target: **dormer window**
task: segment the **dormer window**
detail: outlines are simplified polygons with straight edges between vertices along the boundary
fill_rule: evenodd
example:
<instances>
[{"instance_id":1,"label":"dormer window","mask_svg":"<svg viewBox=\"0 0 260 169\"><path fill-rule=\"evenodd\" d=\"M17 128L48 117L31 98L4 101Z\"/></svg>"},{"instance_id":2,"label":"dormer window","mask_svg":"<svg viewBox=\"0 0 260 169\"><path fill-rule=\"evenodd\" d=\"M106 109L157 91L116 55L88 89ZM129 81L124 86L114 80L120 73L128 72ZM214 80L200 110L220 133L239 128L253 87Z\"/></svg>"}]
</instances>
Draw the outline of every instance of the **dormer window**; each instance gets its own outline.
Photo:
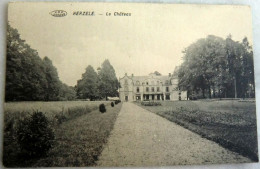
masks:
<instances>
[{"instance_id":1,"label":"dormer window","mask_svg":"<svg viewBox=\"0 0 260 169\"><path fill-rule=\"evenodd\" d=\"M148 81L147 83L146 81L146 85L149 85Z\"/></svg>"},{"instance_id":2,"label":"dormer window","mask_svg":"<svg viewBox=\"0 0 260 169\"><path fill-rule=\"evenodd\" d=\"M140 90L139 91L139 87L138 86L136 90L137 92L138 94Z\"/></svg>"}]
</instances>

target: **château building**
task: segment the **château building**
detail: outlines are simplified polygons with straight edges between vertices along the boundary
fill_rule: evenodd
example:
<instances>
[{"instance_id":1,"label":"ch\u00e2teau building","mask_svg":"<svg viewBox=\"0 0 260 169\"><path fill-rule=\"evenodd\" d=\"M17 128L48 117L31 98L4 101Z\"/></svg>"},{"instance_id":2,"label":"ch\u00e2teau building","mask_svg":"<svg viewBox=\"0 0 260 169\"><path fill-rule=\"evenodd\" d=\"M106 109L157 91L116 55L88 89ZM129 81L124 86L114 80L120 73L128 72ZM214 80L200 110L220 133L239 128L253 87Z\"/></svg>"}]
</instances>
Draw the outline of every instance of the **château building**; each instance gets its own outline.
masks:
<instances>
[{"instance_id":1,"label":"ch\u00e2teau building","mask_svg":"<svg viewBox=\"0 0 260 169\"><path fill-rule=\"evenodd\" d=\"M180 91L178 87L178 79L170 74L170 72L168 76L165 76L159 75L152 73L147 76L134 76L133 74L129 76L126 73L124 77L118 79L120 83L119 94L120 100L125 101L135 101L156 100L187 100L187 91Z\"/></svg>"}]
</instances>

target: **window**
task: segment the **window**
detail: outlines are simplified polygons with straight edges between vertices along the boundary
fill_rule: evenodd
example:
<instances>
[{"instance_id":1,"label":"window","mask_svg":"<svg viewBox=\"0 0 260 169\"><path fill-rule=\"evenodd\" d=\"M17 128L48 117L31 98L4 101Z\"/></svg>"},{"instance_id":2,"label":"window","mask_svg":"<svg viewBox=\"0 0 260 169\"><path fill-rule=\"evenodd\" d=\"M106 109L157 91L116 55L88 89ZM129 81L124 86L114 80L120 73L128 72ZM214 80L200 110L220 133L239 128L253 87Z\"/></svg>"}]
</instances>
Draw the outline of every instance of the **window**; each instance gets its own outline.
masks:
<instances>
[{"instance_id":1,"label":"window","mask_svg":"<svg viewBox=\"0 0 260 169\"><path fill-rule=\"evenodd\" d=\"M149 92L149 87L146 87L146 92Z\"/></svg>"},{"instance_id":2,"label":"window","mask_svg":"<svg viewBox=\"0 0 260 169\"><path fill-rule=\"evenodd\" d=\"M160 90L159 86L158 88L157 86L157 92L161 91Z\"/></svg>"},{"instance_id":3,"label":"window","mask_svg":"<svg viewBox=\"0 0 260 169\"><path fill-rule=\"evenodd\" d=\"M125 84L128 84L128 82L126 78L125 80Z\"/></svg>"},{"instance_id":4,"label":"window","mask_svg":"<svg viewBox=\"0 0 260 169\"><path fill-rule=\"evenodd\" d=\"M146 81L146 85L149 85L148 81L147 83Z\"/></svg>"},{"instance_id":5,"label":"window","mask_svg":"<svg viewBox=\"0 0 260 169\"><path fill-rule=\"evenodd\" d=\"M139 92L139 88L138 86L136 90L137 92L138 94Z\"/></svg>"},{"instance_id":6,"label":"window","mask_svg":"<svg viewBox=\"0 0 260 169\"><path fill-rule=\"evenodd\" d=\"M154 92L154 87L151 88L152 92Z\"/></svg>"},{"instance_id":7,"label":"window","mask_svg":"<svg viewBox=\"0 0 260 169\"><path fill-rule=\"evenodd\" d=\"M152 81L151 84L154 85L154 81Z\"/></svg>"},{"instance_id":8,"label":"window","mask_svg":"<svg viewBox=\"0 0 260 169\"><path fill-rule=\"evenodd\" d=\"M140 82L138 81L136 81L136 85L140 85Z\"/></svg>"},{"instance_id":9,"label":"window","mask_svg":"<svg viewBox=\"0 0 260 169\"><path fill-rule=\"evenodd\" d=\"M166 83L167 86L169 83L169 81L167 79L165 83Z\"/></svg>"},{"instance_id":10,"label":"window","mask_svg":"<svg viewBox=\"0 0 260 169\"><path fill-rule=\"evenodd\" d=\"M169 87L166 87L166 92L169 92Z\"/></svg>"}]
</instances>

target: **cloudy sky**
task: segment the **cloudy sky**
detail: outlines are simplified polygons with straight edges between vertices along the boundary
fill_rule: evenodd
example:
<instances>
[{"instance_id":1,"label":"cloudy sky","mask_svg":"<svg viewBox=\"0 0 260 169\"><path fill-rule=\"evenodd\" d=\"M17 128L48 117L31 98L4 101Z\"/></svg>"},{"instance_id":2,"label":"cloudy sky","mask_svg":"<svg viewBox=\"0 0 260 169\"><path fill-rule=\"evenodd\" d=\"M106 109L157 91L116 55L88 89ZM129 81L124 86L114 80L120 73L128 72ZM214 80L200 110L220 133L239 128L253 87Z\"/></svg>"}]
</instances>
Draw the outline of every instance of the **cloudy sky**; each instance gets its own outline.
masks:
<instances>
[{"instance_id":1,"label":"cloudy sky","mask_svg":"<svg viewBox=\"0 0 260 169\"><path fill-rule=\"evenodd\" d=\"M216 35L224 38L231 33L234 40L241 41L246 35L252 45L251 11L249 7L245 6L233 6L185 5L155 4L137 4L93 3L9 3L8 18L10 25L18 30L22 37L31 47L39 52L40 57L48 56L53 62L58 71L60 79L68 85L75 85L87 66L91 65L96 69L100 66L105 59L109 59L115 70L117 77L122 77L125 73L137 75L146 75L156 70L166 75L174 70L174 68L182 63L182 51L192 43L200 38L204 38L208 35ZM96 16L75 16L71 15L76 11L94 11ZM54 17L49 13L57 9L66 11L68 16L62 17ZM130 17L124 16L106 16L106 12L110 12L112 15L116 12L132 13Z\"/></svg>"}]
</instances>

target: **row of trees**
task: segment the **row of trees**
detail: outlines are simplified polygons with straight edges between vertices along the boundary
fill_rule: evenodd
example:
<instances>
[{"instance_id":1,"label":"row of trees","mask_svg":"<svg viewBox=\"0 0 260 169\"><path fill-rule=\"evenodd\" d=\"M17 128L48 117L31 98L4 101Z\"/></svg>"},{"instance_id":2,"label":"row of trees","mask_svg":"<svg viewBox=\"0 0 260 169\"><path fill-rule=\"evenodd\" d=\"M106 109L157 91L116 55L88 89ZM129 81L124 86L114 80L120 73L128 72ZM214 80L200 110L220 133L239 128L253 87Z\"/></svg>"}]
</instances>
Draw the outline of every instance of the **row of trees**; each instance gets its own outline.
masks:
<instances>
[{"instance_id":1,"label":"row of trees","mask_svg":"<svg viewBox=\"0 0 260 169\"><path fill-rule=\"evenodd\" d=\"M6 86L5 101L35 101L39 100L43 101L66 100L71 100L75 99L76 95L75 90L67 85L63 83L59 80L58 74L56 69L53 65L51 60L48 57L40 58L36 50L32 49L25 41L20 38L20 35L17 30L13 28L8 24L7 31L7 47L6 70Z\"/></svg>"},{"instance_id":2,"label":"row of trees","mask_svg":"<svg viewBox=\"0 0 260 169\"><path fill-rule=\"evenodd\" d=\"M86 69L85 73L82 74L82 78L77 82L76 88L77 98L82 99L87 99L94 100L104 98L108 99L107 98L108 96L113 97L118 96L118 91L119 83L116 77L115 71L113 67L110 63L109 60L105 60L101 66L101 68L98 68L97 73L94 69L90 64Z\"/></svg>"},{"instance_id":3,"label":"row of trees","mask_svg":"<svg viewBox=\"0 0 260 169\"><path fill-rule=\"evenodd\" d=\"M195 93L203 98L207 97L236 98L254 97L254 75L253 54L252 49L246 37L242 42L237 42L232 39L231 35L225 39L211 35L206 38L200 39L185 49L182 65L175 70L175 74L178 75L179 81L179 88L182 90L188 90L188 96Z\"/></svg>"},{"instance_id":4,"label":"row of trees","mask_svg":"<svg viewBox=\"0 0 260 169\"><path fill-rule=\"evenodd\" d=\"M36 50L32 49L25 41L20 38L19 32L8 24L7 35L7 48L6 71L6 86L5 101L49 101L64 100L87 99L95 100L105 98L109 96L118 96L118 91L119 83L116 77L115 70L108 60L105 60L100 69L99 67L96 73L92 66L88 66L85 73L82 75L82 79L78 80L77 85L74 87L69 86L61 82L58 76L57 69L53 66L52 62L48 57L40 58Z\"/></svg>"}]
</instances>

